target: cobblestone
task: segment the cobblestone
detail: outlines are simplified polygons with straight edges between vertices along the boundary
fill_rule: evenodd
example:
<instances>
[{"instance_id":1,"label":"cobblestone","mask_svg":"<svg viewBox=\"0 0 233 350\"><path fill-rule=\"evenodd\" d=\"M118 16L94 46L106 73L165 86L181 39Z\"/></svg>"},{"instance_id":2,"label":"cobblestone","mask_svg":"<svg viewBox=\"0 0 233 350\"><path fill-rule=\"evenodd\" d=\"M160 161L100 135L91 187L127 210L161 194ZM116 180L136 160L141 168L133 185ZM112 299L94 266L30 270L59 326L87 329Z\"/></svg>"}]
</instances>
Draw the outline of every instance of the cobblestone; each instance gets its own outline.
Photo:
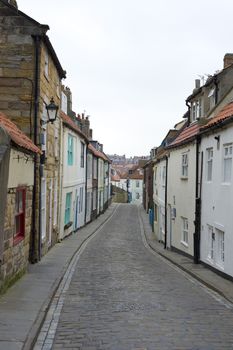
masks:
<instances>
[{"instance_id":1,"label":"cobblestone","mask_svg":"<svg viewBox=\"0 0 233 350\"><path fill-rule=\"evenodd\" d=\"M81 255L67 292L63 307L57 327L53 349L112 350L212 350L233 349L233 310L220 303L202 288L193 283L177 270L171 267L158 256L153 254L143 245L137 207L130 205L121 205L113 217L96 236L89 243Z\"/></svg>"}]
</instances>

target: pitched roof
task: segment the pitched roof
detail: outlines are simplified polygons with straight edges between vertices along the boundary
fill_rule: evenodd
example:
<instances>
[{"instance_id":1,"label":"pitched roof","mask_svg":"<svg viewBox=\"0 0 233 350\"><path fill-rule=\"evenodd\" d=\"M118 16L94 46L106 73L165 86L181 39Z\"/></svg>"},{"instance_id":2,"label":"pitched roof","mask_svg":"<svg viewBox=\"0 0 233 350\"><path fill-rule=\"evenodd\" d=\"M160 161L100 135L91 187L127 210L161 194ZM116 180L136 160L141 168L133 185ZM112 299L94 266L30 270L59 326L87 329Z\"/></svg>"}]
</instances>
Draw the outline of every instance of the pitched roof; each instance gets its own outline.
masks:
<instances>
[{"instance_id":1,"label":"pitched roof","mask_svg":"<svg viewBox=\"0 0 233 350\"><path fill-rule=\"evenodd\" d=\"M184 128L174 141L166 148L170 148L178 146L189 142L193 140L198 133L200 128L199 124L194 124Z\"/></svg>"},{"instance_id":2,"label":"pitched roof","mask_svg":"<svg viewBox=\"0 0 233 350\"><path fill-rule=\"evenodd\" d=\"M10 137L12 142L17 146L18 146L27 150L35 153L42 154L42 152L25 134L10 120L4 114L0 112L0 127L2 127Z\"/></svg>"},{"instance_id":3,"label":"pitched roof","mask_svg":"<svg viewBox=\"0 0 233 350\"><path fill-rule=\"evenodd\" d=\"M61 117L64 124L75 132L80 136L88 143L88 140L86 136L80 129L76 123L67 115L62 111L61 112Z\"/></svg>"},{"instance_id":4,"label":"pitched roof","mask_svg":"<svg viewBox=\"0 0 233 350\"><path fill-rule=\"evenodd\" d=\"M111 160L102 152L98 150L90 143L89 142L88 149L97 157L103 159L103 160L108 162L111 163Z\"/></svg>"},{"instance_id":5,"label":"pitched roof","mask_svg":"<svg viewBox=\"0 0 233 350\"><path fill-rule=\"evenodd\" d=\"M45 44L51 56L58 71L60 78L66 78L66 71L64 70L63 69L55 51L51 43L49 37L45 33L49 30L49 26L45 24L41 24L11 4L6 0L0 0L3 4L10 8L16 16L21 16L23 17L32 23L36 26L41 30L41 38L42 40Z\"/></svg>"},{"instance_id":6,"label":"pitched roof","mask_svg":"<svg viewBox=\"0 0 233 350\"><path fill-rule=\"evenodd\" d=\"M208 128L222 124L223 122L231 117L233 117L233 102L227 104L217 115L209 120L208 123L201 128L201 131L208 129Z\"/></svg>"}]
</instances>

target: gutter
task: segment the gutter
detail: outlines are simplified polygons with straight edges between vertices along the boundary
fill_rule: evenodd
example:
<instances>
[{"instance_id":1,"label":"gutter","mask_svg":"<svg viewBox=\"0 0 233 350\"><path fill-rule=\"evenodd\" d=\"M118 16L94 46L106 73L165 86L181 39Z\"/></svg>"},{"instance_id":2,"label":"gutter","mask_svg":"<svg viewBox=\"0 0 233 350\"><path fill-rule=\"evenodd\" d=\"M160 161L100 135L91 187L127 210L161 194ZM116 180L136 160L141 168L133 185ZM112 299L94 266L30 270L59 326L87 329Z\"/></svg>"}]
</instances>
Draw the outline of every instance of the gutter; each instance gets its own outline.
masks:
<instances>
[{"instance_id":1,"label":"gutter","mask_svg":"<svg viewBox=\"0 0 233 350\"><path fill-rule=\"evenodd\" d=\"M87 162L88 150L88 146L86 143L86 168L85 177L86 177L85 181L86 179L85 184L85 213L84 217L85 223L86 224L87 208L87 168L88 160Z\"/></svg>"}]
</instances>

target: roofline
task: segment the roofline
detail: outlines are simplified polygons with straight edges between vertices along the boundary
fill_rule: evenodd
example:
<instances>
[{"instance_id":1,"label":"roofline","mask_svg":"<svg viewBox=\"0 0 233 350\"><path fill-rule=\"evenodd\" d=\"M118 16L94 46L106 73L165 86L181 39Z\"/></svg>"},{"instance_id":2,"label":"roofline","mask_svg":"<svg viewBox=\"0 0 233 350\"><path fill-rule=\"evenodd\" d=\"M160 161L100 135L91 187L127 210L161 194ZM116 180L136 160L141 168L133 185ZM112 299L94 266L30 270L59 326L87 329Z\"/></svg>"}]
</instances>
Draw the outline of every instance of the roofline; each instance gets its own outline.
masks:
<instances>
[{"instance_id":1,"label":"roofline","mask_svg":"<svg viewBox=\"0 0 233 350\"><path fill-rule=\"evenodd\" d=\"M27 148L19 145L13 140L12 140L10 135L9 134L10 140L10 141L13 147L18 150L24 153L31 154L29 155L36 154L41 155L44 153L38 148L40 147L36 146L37 147L39 151L34 150L30 149Z\"/></svg>"},{"instance_id":2,"label":"roofline","mask_svg":"<svg viewBox=\"0 0 233 350\"><path fill-rule=\"evenodd\" d=\"M76 133L80 136L85 140L87 144L89 144L89 140L88 139L84 133L82 133L82 131L78 129L78 125L77 128L77 129L71 125L65 120L64 120L61 115L61 118L64 125ZM63 113L68 117L74 122L72 119L63 112L61 113Z\"/></svg>"},{"instance_id":3,"label":"roofline","mask_svg":"<svg viewBox=\"0 0 233 350\"><path fill-rule=\"evenodd\" d=\"M47 48L52 58L59 73L59 75L61 79L66 78L66 71L64 70L63 69L55 51L51 43L49 38L46 34L46 32L50 29L48 25L46 24L41 24L26 14L7 2L6 0L0 0L2 3L8 7L17 14L17 15L22 16L33 23L41 29L42 29L42 32L41 37ZM33 38L37 35L32 35Z\"/></svg>"},{"instance_id":4,"label":"roofline","mask_svg":"<svg viewBox=\"0 0 233 350\"><path fill-rule=\"evenodd\" d=\"M233 122L233 115L230 115L232 116L228 117L222 121L216 124L214 124L211 126L207 127L207 126L202 130L200 130L198 135L200 135L200 136L204 134L206 134L212 131L216 131L215 130L223 127Z\"/></svg>"},{"instance_id":5,"label":"roofline","mask_svg":"<svg viewBox=\"0 0 233 350\"><path fill-rule=\"evenodd\" d=\"M19 15L23 16L24 17L29 20L35 24L39 27L47 31L48 30L50 29L48 25L46 24L42 24L38 22L31 17L26 14L25 13L21 11L17 8L9 3L7 2L9 1L4 0L0 0L0 2L1 2L15 12Z\"/></svg>"}]
</instances>

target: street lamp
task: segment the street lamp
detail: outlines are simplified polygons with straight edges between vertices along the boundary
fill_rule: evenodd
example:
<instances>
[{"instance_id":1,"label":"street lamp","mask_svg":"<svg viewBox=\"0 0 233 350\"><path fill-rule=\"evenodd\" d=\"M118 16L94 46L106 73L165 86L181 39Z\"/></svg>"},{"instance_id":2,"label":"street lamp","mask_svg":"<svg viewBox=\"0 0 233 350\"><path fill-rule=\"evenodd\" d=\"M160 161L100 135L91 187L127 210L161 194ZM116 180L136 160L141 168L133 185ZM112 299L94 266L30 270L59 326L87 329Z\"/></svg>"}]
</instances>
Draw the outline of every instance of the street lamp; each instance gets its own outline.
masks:
<instances>
[{"instance_id":1,"label":"street lamp","mask_svg":"<svg viewBox=\"0 0 233 350\"><path fill-rule=\"evenodd\" d=\"M50 122L53 124L56 119L58 110L59 108L54 102L53 96L50 101L50 104L46 105L47 115L48 115L48 119L47 123Z\"/></svg>"}]
</instances>

